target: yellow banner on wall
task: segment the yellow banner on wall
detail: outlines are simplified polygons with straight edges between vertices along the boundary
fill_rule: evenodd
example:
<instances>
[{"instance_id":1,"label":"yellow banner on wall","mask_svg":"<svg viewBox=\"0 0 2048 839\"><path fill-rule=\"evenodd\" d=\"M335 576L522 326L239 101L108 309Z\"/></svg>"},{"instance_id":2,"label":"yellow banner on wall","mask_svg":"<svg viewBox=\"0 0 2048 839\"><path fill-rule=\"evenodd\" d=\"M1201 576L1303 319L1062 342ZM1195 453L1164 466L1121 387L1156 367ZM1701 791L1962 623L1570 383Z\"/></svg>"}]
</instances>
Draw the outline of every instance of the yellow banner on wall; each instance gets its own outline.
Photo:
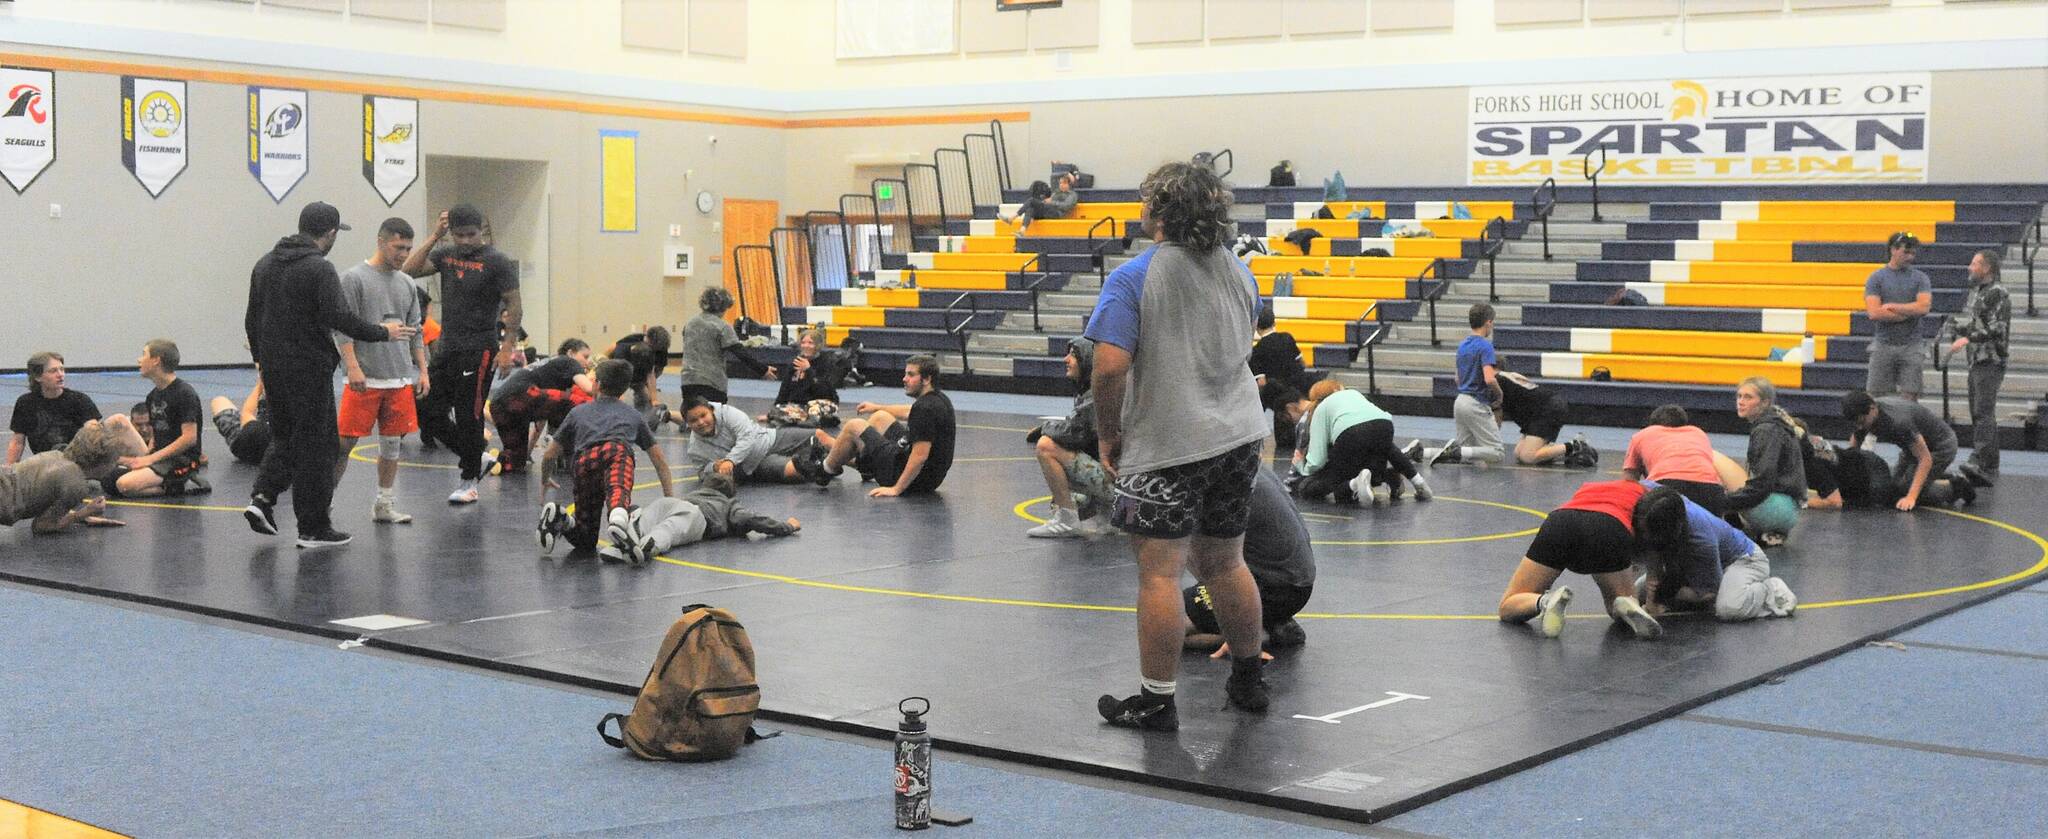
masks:
<instances>
[{"instance_id":1,"label":"yellow banner on wall","mask_svg":"<svg viewBox=\"0 0 2048 839\"><path fill-rule=\"evenodd\" d=\"M600 130L601 137L602 232L637 232L637 131Z\"/></svg>"}]
</instances>

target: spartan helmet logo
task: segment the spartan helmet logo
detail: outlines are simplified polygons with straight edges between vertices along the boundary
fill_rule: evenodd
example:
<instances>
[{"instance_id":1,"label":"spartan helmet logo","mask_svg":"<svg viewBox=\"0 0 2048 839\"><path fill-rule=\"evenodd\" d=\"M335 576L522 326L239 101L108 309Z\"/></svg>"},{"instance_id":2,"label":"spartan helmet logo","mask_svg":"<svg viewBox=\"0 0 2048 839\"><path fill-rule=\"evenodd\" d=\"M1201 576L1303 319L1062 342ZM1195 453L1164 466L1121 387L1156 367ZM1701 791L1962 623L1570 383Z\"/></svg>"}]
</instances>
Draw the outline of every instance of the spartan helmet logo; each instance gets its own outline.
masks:
<instances>
[{"instance_id":1,"label":"spartan helmet logo","mask_svg":"<svg viewBox=\"0 0 2048 839\"><path fill-rule=\"evenodd\" d=\"M19 84L7 90L8 107L0 117L27 117L37 124L45 124L48 119L48 112L43 108L44 94L40 88L31 84Z\"/></svg>"},{"instance_id":2,"label":"spartan helmet logo","mask_svg":"<svg viewBox=\"0 0 2048 839\"><path fill-rule=\"evenodd\" d=\"M1673 91L1675 96L1671 116L1674 121L1689 118L1706 119L1708 107L1708 93L1704 86L1692 81L1679 80L1672 83Z\"/></svg>"}]
</instances>

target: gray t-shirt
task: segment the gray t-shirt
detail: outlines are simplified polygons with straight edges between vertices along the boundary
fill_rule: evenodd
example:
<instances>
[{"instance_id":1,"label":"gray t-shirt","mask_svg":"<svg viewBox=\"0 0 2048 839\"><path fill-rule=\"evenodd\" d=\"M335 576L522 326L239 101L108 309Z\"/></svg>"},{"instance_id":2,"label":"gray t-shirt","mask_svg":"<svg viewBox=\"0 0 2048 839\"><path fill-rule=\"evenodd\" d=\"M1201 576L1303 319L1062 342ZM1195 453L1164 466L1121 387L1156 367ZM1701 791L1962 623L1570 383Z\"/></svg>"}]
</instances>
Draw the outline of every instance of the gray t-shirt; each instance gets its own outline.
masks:
<instances>
[{"instance_id":1,"label":"gray t-shirt","mask_svg":"<svg viewBox=\"0 0 2048 839\"><path fill-rule=\"evenodd\" d=\"M35 518L53 507L58 507L67 512L76 508L88 498L102 496L99 485L87 478L78 466L61 453L52 451L33 455L10 467L0 467L0 526L11 525L19 521Z\"/></svg>"},{"instance_id":2,"label":"gray t-shirt","mask_svg":"<svg viewBox=\"0 0 2048 839\"><path fill-rule=\"evenodd\" d=\"M1136 473L1201 461L1261 439L1267 433L1257 385L1247 362L1253 345L1257 295L1251 271L1222 246L1200 253L1172 243L1150 248L1107 278L1085 337L1130 351L1132 359L1121 419L1125 443L1119 470Z\"/></svg>"},{"instance_id":3,"label":"gray t-shirt","mask_svg":"<svg viewBox=\"0 0 2048 839\"><path fill-rule=\"evenodd\" d=\"M555 438L565 455L572 458L585 449L602 442L615 441L651 450L656 443L641 413L615 397L600 397L594 401L578 405L569 411L556 431Z\"/></svg>"},{"instance_id":4,"label":"gray t-shirt","mask_svg":"<svg viewBox=\"0 0 2048 839\"><path fill-rule=\"evenodd\" d=\"M1878 399L1879 415L1870 432L1878 441L1909 449L1916 433L1924 438L1931 453L1956 450L1958 441L1953 429L1945 423L1929 408L1916 402L1890 397Z\"/></svg>"},{"instance_id":5,"label":"gray t-shirt","mask_svg":"<svg viewBox=\"0 0 2048 839\"><path fill-rule=\"evenodd\" d=\"M422 323L417 287L411 277L399 270L380 270L363 261L339 276L343 303L359 318L372 323L394 319L416 328ZM423 339L418 332L408 341L358 342L336 331L335 340L338 347L354 344L357 361L372 387L398 387L417 380L419 373L415 368L415 351L423 348Z\"/></svg>"},{"instance_id":6,"label":"gray t-shirt","mask_svg":"<svg viewBox=\"0 0 2048 839\"><path fill-rule=\"evenodd\" d=\"M707 313L701 313L685 324L681 332L680 353L682 364L680 379L682 385L701 385L724 391L728 384L725 368L724 352L727 347L735 346L741 343L732 325L718 316Z\"/></svg>"},{"instance_id":7,"label":"gray t-shirt","mask_svg":"<svg viewBox=\"0 0 2048 839\"><path fill-rule=\"evenodd\" d=\"M1866 281L1864 292L1866 297L1875 295L1884 303L1913 303L1920 293L1931 292L1932 286L1928 275L1916 268L1909 267L1903 270L1894 270L1887 264L1872 272ZM1920 341L1920 317L1897 321L1873 322L1873 336L1877 342L1892 345L1909 345Z\"/></svg>"},{"instance_id":8,"label":"gray t-shirt","mask_svg":"<svg viewBox=\"0 0 2048 839\"><path fill-rule=\"evenodd\" d=\"M1316 577L1316 567L1311 538L1286 489L1270 468L1261 466L1255 479L1250 502L1251 514L1244 540L1244 561L1261 588L1276 585L1311 587Z\"/></svg>"}]
</instances>

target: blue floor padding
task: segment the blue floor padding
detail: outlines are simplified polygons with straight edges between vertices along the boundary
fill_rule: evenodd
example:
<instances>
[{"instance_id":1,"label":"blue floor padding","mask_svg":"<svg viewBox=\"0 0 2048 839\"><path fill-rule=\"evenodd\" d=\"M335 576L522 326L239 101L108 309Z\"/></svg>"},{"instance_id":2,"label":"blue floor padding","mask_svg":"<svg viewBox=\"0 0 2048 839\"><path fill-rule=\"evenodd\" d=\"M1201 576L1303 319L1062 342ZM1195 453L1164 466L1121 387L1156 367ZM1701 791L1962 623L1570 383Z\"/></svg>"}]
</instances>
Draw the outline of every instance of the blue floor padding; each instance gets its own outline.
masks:
<instances>
[{"instance_id":1,"label":"blue floor padding","mask_svg":"<svg viewBox=\"0 0 2048 839\"><path fill-rule=\"evenodd\" d=\"M1901 635L1900 640L1947 644L2043 655L2048 655L2048 596L2015 592L1961 612L1938 619Z\"/></svg>"},{"instance_id":2,"label":"blue floor padding","mask_svg":"<svg viewBox=\"0 0 2048 839\"><path fill-rule=\"evenodd\" d=\"M1696 709L1703 715L1940 746L2048 758L2048 726L2043 726L2042 697L2048 696L2048 661L1909 646L1904 650L1864 648L1791 675L1781 684L1761 686Z\"/></svg>"},{"instance_id":3,"label":"blue floor padding","mask_svg":"<svg viewBox=\"0 0 2048 839\"><path fill-rule=\"evenodd\" d=\"M6 732L7 758L0 762L0 796L133 836L517 836L619 831L616 835L891 835L888 749L790 733L750 748L734 760L705 766L639 762L598 742L592 726L602 713L629 708L629 699L592 696L277 638L0 587L0 624L9 628L0 682L0 731ZM977 826L956 835L1047 835L1085 828L1176 835L1328 834L1294 825L977 766L943 762L934 770L941 806L976 814ZM943 734L943 707L931 719Z\"/></svg>"},{"instance_id":4,"label":"blue floor padding","mask_svg":"<svg viewBox=\"0 0 2048 839\"><path fill-rule=\"evenodd\" d=\"M2041 835L2039 791L2048 780L2046 767L1673 720L1390 819L1385 826L1443 837L1552 836L1591 837L1930 836Z\"/></svg>"}]
</instances>

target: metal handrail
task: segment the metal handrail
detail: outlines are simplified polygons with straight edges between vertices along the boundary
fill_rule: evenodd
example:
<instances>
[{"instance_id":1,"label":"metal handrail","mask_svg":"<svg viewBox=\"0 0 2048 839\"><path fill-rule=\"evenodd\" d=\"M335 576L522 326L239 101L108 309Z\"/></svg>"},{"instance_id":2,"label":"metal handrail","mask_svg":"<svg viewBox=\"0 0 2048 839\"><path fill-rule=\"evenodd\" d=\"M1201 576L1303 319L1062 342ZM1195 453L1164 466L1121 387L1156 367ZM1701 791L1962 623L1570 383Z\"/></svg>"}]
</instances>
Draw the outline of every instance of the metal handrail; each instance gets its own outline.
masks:
<instances>
[{"instance_id":1,"label":"metal handrail","mask_svg":"<svg viewBox=\"0 0 2048 839\"><path fill-rule=\"evenodd\" d=\"M744 251L758 250L766 252L772 271L776 270L776 258L773 248L766 244L740 244L733 247L731 256L735 282L739 292L738 301L741 319L751 318L747 304L747 277L744 268L745 264L739 256ZM780 295L779 280L776 284L778 307Z\"/></svg>"},{"instance_id":2,"label":"metal handrail","mask_svg":"<svg viewBox=\"0 0 2048 839\"><path fill-rule=\"evenodd\" d=\"M1546 262L1553 258L1550 250L1549 221L1557 203L1557 184L1554 177L1547 177L1532 193L1532 205L1535 217L1542 223L1543 257Z\"/></svg>"},{"instance_id":3,"label":"metal handrail","mask_svg":"<svg viewBox=\"0 0 2048 839\"><path fill-rule=\"evenodd\" d=\"M1954 423L1951 401L1950 382L1948 373L1953 354L1943 354L1943 348L1954 340L1957 328L1956 315L1950 315L1944 319L1936 335L1936 340L1931 343L1929 347L1932 363L1940 375L1942 398L1942 416L1945 423Z\"/></svg>"},{"instance_id":4,"label":"metal handrail","mask_svg":"<svg viewBox=\"0 0 2048 839\"><path fill-rule=\"evenodd\" d=\"M931 170L935 195L938 203L937 214L940 235L944 235L947 218L944 196L943 181L939 166L935 163L910 163L903 166L906 217L914 238L916 231L916 208L910 174L912 170Z\"/></svg>"},{"instance_id":5,"label":"metal handrail","mask_svg":"<svg viewBox=\"0 0 2048 839\"><path fill-rule=\"evenodd\" d=\"M1043 269L1042 264L1044 253L1035 254L1016 270L1020 274L1029 273L1034 266L1038 267L1038 278L1022 289L1031 293L1033 331L1044 332L1040 320L1040 294L1042 285L1052 277L1053 273Z\"/></svg>"},{"instance_id":6,"label":"metal handrail","mask_svg":"<svg viewBox=\"0 0 2048 839\"><path fill-rule=\"evenodd\" d=\"M1483 230L1481 239L1482 255L1488 260L1489 278L1489 302L1498 302L1500 298L1497 292L1496 257L1505 248L1507 223L1504 216L1495 216Z\"/></svg>"},{"instance_id":7,"label":"metal handrail","mask_svg":"<svg viewBox=\"0 0 2048 839\"><path fill-rule=\"evenodd\" d=\"M1208 153L1211 167L1216 171L1219 178L1225 178L1234 171L1234 153L1230 148L1225 148L1213 153ZM1218 169L1218 162L1228 158L1229 164Z\"/></svg>"},{"instance_id":8,"label":"metal handrail","mask_svg":"<svg viewBox=\"0 0 2048 839\"><path fill-rule=\"evenodd\" d=\"M793 235L802 243L802 256L813 283L807 298L815 300L815 257L814 248L807 229L791 227L775 227L770 230L768 244L773 262L774 286L776 301L774 325L781 327L783 310L787 304L783 285L784 281L782 256L776 248L778 234ZM786 342L787 330L782 329L782 337Z\"/></svg>"},{"instance_id":9,"label":"metal handrail","mask_svg":"<svg viewBox=\"0 0 2048 839\"><path fill-rule=\"evenodd\" d=\"M882 247L879 202L875 200L871 187L870 194L845 193L840 196L839 203L843 237L846 242L849 266L848 280L850 284L860 280L860 252L864 251L864 245L856 240L857 224L854 220L859 216L847 206L849 201L867 201L870 208L877 236L874 263L879 264Z\"/></svg>"},{"instance_id":10,"label":"metal handrail","mask_svg":"<svg viewBox=\"0 0 2048 839\"><path fill-rule=\"evenodd\" d=\"M1361 338L1354 338L1352 357L1354 364L1361 349L1365 353L1368 365L1368 394L1372 396L1380 395L1376 378L1376 361L1373 351L1373 347L1384 341L1391 328L1380 309L1381 301L1375 300L1361 316L1352 322L1351 333L1354 336L1360 335L1366 322L1370 319L1378 324L1372 333Z\"/></svg>"},{"instance_id":11,"label":"metal handrail","mask_svg":"<svg viewBox=\"0 0 2048 839\"><path fill-rule=\"evenodd\" d=\"M972 218L974 213L975 197L972 160L963 143L963 148L938 148L933 151L933 167L936 173L941 202L941 212L942 228L948 219L944 211L944 203L945 186L943 179L943 170L941 165L942 155L958 155L960 162L960 169L963 174L966 185L966 208L962 218Z\"/></svg>"},{"instance_id":12,"label":"metal handrail","mask_svg":"<svg viewBox=\"0 0 2048 839\"><path fill-rule=\"evenodd\" d=\"M995 137L997 152L997 157L1000 164L999 170L1000 174L1001 188L1006 191L1012 188L1012 176L1007 149L1006 135L1001 121L992 119L990 123L990 133Z\"/></svg>"},{"instance_id":13,"label":"metal handrail","mask_svg":"<svg viewBox=\"0 0 2048 839\"><path fill-rule=\"evenodd\" d=\"M1123 247L1128 248L1127 240L1111 235L1103 240L1101 244L1096 244L1096 231L1105 224L1109 224L1112 234L1117 232L1116 225L1120 220L1113 217L1103 217L1091 225L1087 232L1086 245L1098 272L1098 280L1106 283L1106 251L1111 242L1126 242Z\"/></svg>"},{"instance_id":14,"label":"metal handrail","mask_svg":"<svg viewBox=\"0 0 2048 839\"><path fill-rule=\"evenodd\" d=\"M901 187L903 199L905 229L904 234L907 239L914 240L915 226L910 197L911 192L908 179L877 178L871 180L869 194L873 198L874 210L873 216L878 235L878 253L889 253L889 247L895 243L893 234L885 240L880 235L883 228L882 199L880 195L880 187L884 184L895 184ZM901 252L908 253L914 246L914 241Z\"/></svg>"},{"instance_id":15,"label":"metal handrail","mask_svg":"<svg viewBox=\"0 0 2048 839\"><path fill-rule=\"evenodd\" d=\"M971 365L968 355L969 336L967 329L978 319L980 312L975 292L963 290L943 311L942 319L948 325L946 329L947 334L957 337L959 341L959 350L962 360L962 375L972 375ZM951 316L963 301L969 303L970 311L969 316L956 325L952 325Z\"/></svg>"},{"instance_id":16,"label":"metal handrail","mask_svg":"<svg viewBox=\"0 0 2048 839\"><path fill-rule=\"evenodd\" d=\"M1596 222L1603 221L1599 208L1598 176L1606 170L1608 161L1607 151L1608 146L1604 144L1596 148L1600 155L1600 163L1597 169L1591 167L1591 160L1594 150L1588 150L1582 159L1582 168L1584 178L1591 181L1592 213L1591 221Z\"/></svg>"},{"instance_id":17,"label":"metal handrail","mask_svg":"<svg viewBox=\"0 0 2048 839\"><path fill-rule=\"evenodd\" d=\"M1432 260L1414 279L1424 290L1420 299L1428 304L1430 325L1430 342L1433 347L1441 347L1442 343L1438 335L1437 313L1436 304L1448 288L1448 282L1441 277L1447 261L1442 256Z\"/></svg>"},{"instance_id":18,"label":"metal handrail","mask_svg":"<svg viewBox=\"0 0 2048 839\"><path fill-rule=\"evenodd\" d=\"M841 232L841 249L845 264L845 277L850 280L856 275L853 253L853 246L843 213L833 210L810 210L803 215L802 220L807 236L818 226L812 217L821 217L829 220L828 226L837 226ZM809 245L812 257L811 266L813 300L819 285L819 264L815 239Z\"/></svg>"},{"instance_id":19,"label":"metal handrail","mask_svg":"<svg viewBox=\"0 0 2048 839\"><path fill-rule=\"evenodd\" d=\"M2037 262L2037 255L2043 244L2043 227L2041 216L2048 204L2037 204L2033 227L2033 234L2031 240L2024 236L2019 244L2023 264L2027 271L2027 296L2026 315L2032 317L2038 314L2035 301L2035 269Z\"/></svg>"}]
</instances>

